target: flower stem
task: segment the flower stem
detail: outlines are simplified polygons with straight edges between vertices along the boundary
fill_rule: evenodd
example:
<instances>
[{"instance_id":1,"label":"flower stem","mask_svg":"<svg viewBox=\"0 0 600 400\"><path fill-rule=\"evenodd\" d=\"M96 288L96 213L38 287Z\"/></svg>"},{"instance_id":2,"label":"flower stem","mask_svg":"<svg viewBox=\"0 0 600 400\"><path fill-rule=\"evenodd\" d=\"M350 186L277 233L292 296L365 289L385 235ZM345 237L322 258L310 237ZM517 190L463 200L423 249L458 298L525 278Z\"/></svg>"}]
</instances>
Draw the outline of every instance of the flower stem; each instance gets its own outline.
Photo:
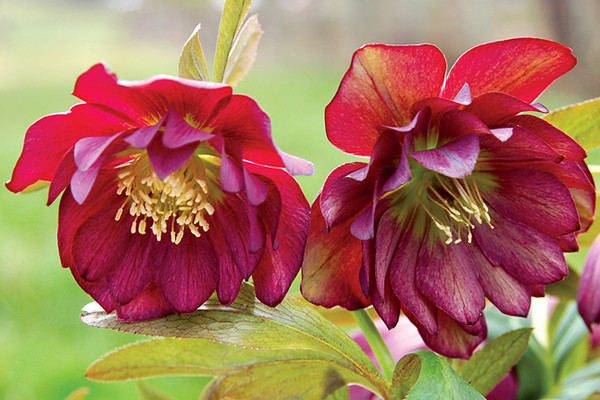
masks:
<instances>
[{"instance_id":1,"label":"flower stem","mask_svg":"<svg viewBox=\"0 0 600 400\"><path fill-rule=\"evenodd\" d=\"M365 309L361 309L352 312L353 316L357 322L360 328L367 340L376 358L380 365L382 371L388 381L391 381L395 367L395 363L390 352L377 328L368 313Z\"/></svg>"}]
</instances>

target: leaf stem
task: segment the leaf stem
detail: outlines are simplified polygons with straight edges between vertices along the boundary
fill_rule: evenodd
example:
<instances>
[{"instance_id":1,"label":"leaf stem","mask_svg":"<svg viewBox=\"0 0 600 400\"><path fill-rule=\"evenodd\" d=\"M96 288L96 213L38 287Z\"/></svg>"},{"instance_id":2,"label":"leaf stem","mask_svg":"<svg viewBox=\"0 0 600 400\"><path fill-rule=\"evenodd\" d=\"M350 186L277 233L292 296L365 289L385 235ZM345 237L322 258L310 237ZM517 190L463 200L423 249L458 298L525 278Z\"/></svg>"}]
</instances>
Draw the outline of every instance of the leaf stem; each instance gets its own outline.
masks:
<instances>
[{"instance_id":1,"label":"leaf stem","mask_svg":"<svg viewBox=\"0 0 600 400\"><path fill-rule=\"evenodd\" d=\"M382 371L388 381L391 381L395 367L395 363L390 352L377 328L368 313L365 309L361 309L352 312L353 317L354 317L367 340L376 358L380 365Z\"/></svg>"}]
</instances>

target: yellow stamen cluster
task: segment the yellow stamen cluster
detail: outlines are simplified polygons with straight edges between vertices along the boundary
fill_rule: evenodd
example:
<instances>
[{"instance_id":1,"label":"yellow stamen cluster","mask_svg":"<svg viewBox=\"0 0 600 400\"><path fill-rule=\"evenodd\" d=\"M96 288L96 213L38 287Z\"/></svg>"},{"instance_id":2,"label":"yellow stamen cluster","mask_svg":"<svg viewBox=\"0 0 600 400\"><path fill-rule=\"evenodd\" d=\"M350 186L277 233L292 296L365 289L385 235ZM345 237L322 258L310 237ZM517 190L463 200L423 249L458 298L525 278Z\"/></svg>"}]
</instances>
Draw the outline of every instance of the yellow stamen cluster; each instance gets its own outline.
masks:
<instances>
[{"instance_id":1,"label":"yellow stamen cluster","mask_svg":"<svg viewBox=\"0 0 600 400\"><path fill-rule=\"evenodd\" d=\"M483 199L473 176L459 179L455 178L441 178L438 174L434 174L437 182L431 183L424 178L426 200L418 199L423 209L433 221L436 227L447 236L446 244L455 243L461 243L463 227L467 229L467 242L472 243L472 231L475 227L474 221L481 225L484 221L493 229L488 208ZM428 207L425 203L436 205L435 210ZM457 234L455 240L453 230Z\"/></svg>"},{"instance_id":2,"label":"yellow stamen cluster","mask_svg":"<svg viewBox=\"0 0 600 400\"><path fill-rule=\"evenodd\" d=\"M203 161L194 155L183 167L169 175L163 180L159 179L152 169L146 156L140 156L135 160L123 166L121 171L118 175L118 185L117 194L126 196L127 198L117 212L114 220L119 221L124 211L128 207L130 215L134 217L131 227L131 233L146 234L148 222L152 223L151 230L159 242L169 229L171 241L177 245L181 242L186 228L196 237L201 237L201 230L205 232L209 230L209 225L205 218L205 214L212 215L215 211L213 205L208 202L208 189Z\"/></svg>"}]
</instances>

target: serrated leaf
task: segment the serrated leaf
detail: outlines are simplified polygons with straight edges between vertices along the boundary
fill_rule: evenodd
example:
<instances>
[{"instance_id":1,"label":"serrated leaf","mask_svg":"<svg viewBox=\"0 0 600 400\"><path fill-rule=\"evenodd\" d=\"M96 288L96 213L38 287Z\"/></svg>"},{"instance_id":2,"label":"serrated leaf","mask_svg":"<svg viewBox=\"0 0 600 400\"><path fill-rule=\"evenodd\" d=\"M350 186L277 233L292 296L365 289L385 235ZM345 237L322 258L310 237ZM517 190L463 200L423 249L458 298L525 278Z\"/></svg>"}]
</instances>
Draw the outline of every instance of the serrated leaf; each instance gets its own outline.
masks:
<instances>
[{"instance_id":1,"label":"serrated leaf","mask_svg":"<svg viewBox=\"0 0 600 400\"><path fill-rule=\"evenodd\" d=\"M199 38L200 24L198 24L191 35L186 42L180 54L178 72L180 77L184 78L207 81L209 80L209 75L205 59Z\"/></svg>"},{"instance_id":2,"label":"serrated leaf","mask_svg":"<svg viewBox=\"0 0 600 400\"><path fill-rule=\"evenodd\" d=\"M332 376L340 377L346 382L358 383L381 395L385 395L388 387L386 382L372 362L346 334L315 311L303 301L288 297L276 308L267 307L256 299L251 285L244 284L237 299L229 306L223 306L214 298L206 302L200 310L187 315L172 315L151 321L121 322L115 316L86 307L91 312L82 316L83 323L93 326L149 335L166 336L185 339L163 338L140 342L114 351L92 364L86 375L92 379L109 381L165 375L186 375L228 376L219 390L233 390L240 382L262 380L262 376L270 375L272 379L281 372L283 379L291 379L294 373L298 385L288 385L289 390L302 392L305 376L314 376L311 390L322 395L329 390L337 389L327 377Z\"/></svg>"},{"instance_id":3,"label":"serrated leaf","mask_svg":"<svg viewBox=\"0 0 600 400\"><path fill-rule=\"evenodd\" d=\"M465 381L438 355L428 350L419 350L403 357L396 366L392 383L392 398L409 400L426 399L467 400L484 400L483 396ZM407 382L414 382L414 386L407 392Z\"/></svg>"},{"instance_id":4,"label":"serrated leaf","mask_svg":"<svg viewBox=\"0 0 600 400\"><path fill-rule=\"evenodd\" d=\"M490 341L480 350L475 353L462 367L459 374L464 380L468 382L483 395L487 395L506 375L512 367L516 365L527 349L533 328L521 328L504 334Z\"/></svg>"},{"instance_id":5,"label":"serrated leaf","mask_svg":"<svg viewBox=\"0 0 600 400\"><path fill-rule=\"evenodd\" d=\"M252 1L250 0L226 0L224 6L219 28L215 58L214 71L214 80L217 82L222 82L230 52L235 38L247 14Z\"/></svg>"},{"instance_id":6,"label":"serrated leaf","mask_svg":"<svg viewBox=\"0 0 600 400\"><path fill-rule=\"evenodd\" d=\"M600 121L600 97L576 104L567 106L551 112L543 117L546 121L565 132L578 142L584 149L589 150L596 148L600 146L600 124L597 122Z\"/></svg>"},{"instance_id":7,"label":"serrated leaf","mask_svg":"<svg viewBox=\"0 0 600 400\"><path fill-rule=\"evenodd\" d=\"M263 32L259 23L256 15L252 15L243 25L235 39L234 43L228 58L224 73L223 82L231 86L235 86L247 73L250 69L255 59L259 42Z\"/></svg>"}]
</instances>

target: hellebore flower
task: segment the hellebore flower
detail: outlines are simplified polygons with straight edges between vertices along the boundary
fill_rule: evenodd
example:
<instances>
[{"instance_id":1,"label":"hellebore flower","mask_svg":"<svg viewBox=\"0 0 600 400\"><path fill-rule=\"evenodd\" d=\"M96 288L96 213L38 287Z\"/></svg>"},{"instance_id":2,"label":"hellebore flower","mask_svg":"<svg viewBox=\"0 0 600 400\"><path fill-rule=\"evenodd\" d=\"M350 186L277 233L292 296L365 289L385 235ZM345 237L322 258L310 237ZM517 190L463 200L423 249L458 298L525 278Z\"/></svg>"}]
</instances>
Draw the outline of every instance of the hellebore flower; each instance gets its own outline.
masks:
<instances>
[{"instance_id":1,"label":"hellebore flower","mask_svg":"<svg viewBox=\"0 0 600 400\"><path fill-rule=\"evenodd\" d=\"M576 234L588 228L593 216L595 194L591 176L585 162L586 152L563 132L528 112L547 112L543 106L532 102L558 77L572 68L576 62L569 48L543 39L522 38L478 45L461 56L445 78L446 60L438 48L429 44L409 46L367 45L356 51L337 93L324 112L328 139L344 152L370 157L369 163L357 162L341 165L330 174L313 206L303 269L302 292L309 301L326 307L341 306L351 310L373 305L388 327L396 325L401 310L412 320L429 347L450 357L469 357L475 346L487 336L482 312L486 297L505 314L527 316L531 296L544 295L544 285L562 279L568 272L562 251L577 251Z\"/></svg>"},{"instance_id":2,"label":"hellebore flower","mask_svg":"<svg viewBox=\"0 0 600 400\"><path fill-rule=\"evenodd\" d=\"M236 298L242 281L252 276L258 299L272 307L281 301L300 268L309 220L309 206L297 183L288 173L311 173L312 164L279 151L271 140L269 118L250 97L234 94L227 85L161 76L142 81L122 81L98 63L78 78L74 92L84 103L73 106L69 112L47 116L34 123L27 132L23 150L7 187L17 193L39 180L50 181L48 204L52 203L64 190L59 209L58 243L62 266L70 269L78 284L108 312L115 310L122 320L145 320L175 312L184 313L193 311L209 298L215 290L221 303L229 304Z\"/></svg>"},{"instance_id":3,"label":"hellebore flower","mask_svg":"<svg viewBox=\"0 0 600 400\"><path fill-rule=\"evenodd\" d=\"M600 328L596 328L600 322L600 235L594 241L591 246L585 262L584 267L579 284L577 296L578 309L580 314L587 325L593 333L593 340L597 343Z\"/></svg>"}]
</instances>

